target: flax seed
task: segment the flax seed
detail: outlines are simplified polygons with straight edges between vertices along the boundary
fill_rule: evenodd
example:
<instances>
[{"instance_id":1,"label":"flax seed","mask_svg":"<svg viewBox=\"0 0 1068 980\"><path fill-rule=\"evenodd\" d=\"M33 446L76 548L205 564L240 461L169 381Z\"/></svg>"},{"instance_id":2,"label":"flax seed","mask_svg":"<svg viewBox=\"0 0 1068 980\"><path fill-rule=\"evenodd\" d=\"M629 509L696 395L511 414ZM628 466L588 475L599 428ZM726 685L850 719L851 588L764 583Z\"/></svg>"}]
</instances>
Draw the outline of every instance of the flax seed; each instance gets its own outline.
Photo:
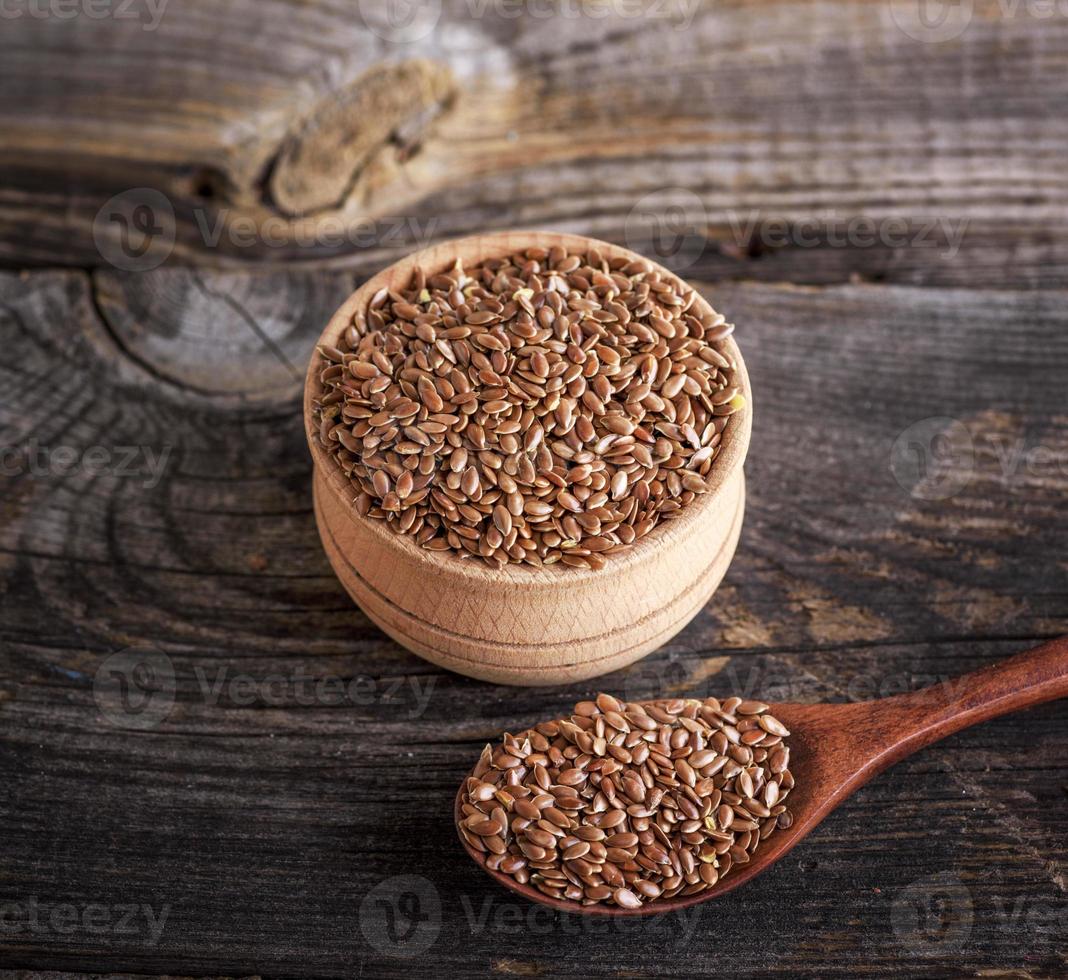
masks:
<instances>
[{"instance_id":1,"label":"flax seed","mask_svg":"<svg viewBox=\"0 0 1068 980\"><path fill-rule=\"evenodd\" d=\"M631 909L679 895L696 894L714 886L736 866L744 865L776 829L788 829L794 820L784 801L795 783L788 769L789 749L781 742L770 749L750 749L727 735L739 727L765 735L786 730L765 704L737 699L675 700L644 704L626 703L602 693L595 700L576 703L571 716L544 723L518 736L505 735L498 747L486 746L460 797L464 816L460 832L488 868L534 884L544 894L584 904L603 903Z\"/></svg>"},{"instance_id":2,"label":"flax seed","mask_svg":"<svg viewBox=\"0 0 1068 980\"><path fill-rule=\"evenodd\" d=\"M584 254L530 248L524 252L429 276L416 273L406 289L379 291L334 346L319 346L321 390L313 408L321 442L356 489L353 500L359 515L382 521L425 548L495 565L523 562L596 571L707 491L724 430L745 404L730 356L720 347L733 329L719 314L696 313L692 288L640 261L609 259L594 250Z\"/></svg>"}]
</instances>

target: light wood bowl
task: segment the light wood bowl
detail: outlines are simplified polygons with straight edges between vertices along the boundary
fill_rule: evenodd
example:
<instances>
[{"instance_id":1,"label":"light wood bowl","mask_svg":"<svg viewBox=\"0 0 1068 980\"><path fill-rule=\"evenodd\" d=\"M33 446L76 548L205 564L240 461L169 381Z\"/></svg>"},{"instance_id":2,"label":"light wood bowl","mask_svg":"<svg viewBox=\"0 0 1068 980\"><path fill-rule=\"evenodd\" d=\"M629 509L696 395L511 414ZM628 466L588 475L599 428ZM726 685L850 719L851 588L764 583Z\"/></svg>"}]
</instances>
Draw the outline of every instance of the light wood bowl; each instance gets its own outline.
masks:
<instances>
[{"instance_id":1,"label":"light wood bowl","mask_svg":"<svg viewBox=\"0 0 1068 980\"><path fill-rule=\"evenodd\" d=\"M540 568L512 564L500 569L423 549L377 520L361 517L352 505L353 489L319 439L311 408L325 362L317 350L312 357L305 384L305 427L314 465L314 503L317 525L328 559L346 590L372 620L402 646L432 662L469 676L501 684L550 685L589 679L630 664L668 641L704 606L724 576L736 547L744 510L743 465L751 433L752 397L744 363L732 337L723 344L737 365L737 382L747 402L725 429L721 448L710 474L711 489L682 511L682 516L662 523L627 551L612 557L601 571L556 565ZM577 235L531 231L516 231L481 235L438 244L407 257L368 280L347 299L325 328L319 343L335 346L356 312L383 286L405 288L416 265L430 274L450 268L458 256L466 266L533 247L557 245L583 252L595 247L605 256L649 260L622 247ZM695 305L710 308L700 297Z\"/></svg>"}]
</instances>

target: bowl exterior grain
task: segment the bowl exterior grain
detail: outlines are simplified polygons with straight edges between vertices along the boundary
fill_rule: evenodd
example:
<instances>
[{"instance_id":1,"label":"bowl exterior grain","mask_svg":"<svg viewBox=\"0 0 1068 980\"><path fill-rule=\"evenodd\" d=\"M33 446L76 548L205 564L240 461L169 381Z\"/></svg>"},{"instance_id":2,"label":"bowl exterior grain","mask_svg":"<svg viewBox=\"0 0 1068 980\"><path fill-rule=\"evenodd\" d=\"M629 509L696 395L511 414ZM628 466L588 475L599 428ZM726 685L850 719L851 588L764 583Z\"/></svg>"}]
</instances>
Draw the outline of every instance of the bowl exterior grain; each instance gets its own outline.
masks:
<instances>
[{"instance_id":1,"label":"bowl exterior grain","mask_svg":"<svg viewBox=\"0 0 1068 980\"><path fill-rule=\"evenodd\" d=\"M737 544L744 508L743 464L751 429L752 399L744 364L732 339L725 344L737 364L738 381L748 403L727 428L711 477L711 490L599 570L511 565L499 569L420 548L379 521L359 516L354 508L352 486L320 443L311 408L324 362L317 352L311 359L305 393L305 424L314 463L315 518L327 556L347 592L379 627L412 652L459 673L497 683L527 685L557 684L587 679L628 665L668 641L704 606L724 576ZM450 267L459 255L466 265L538 245L584 251L594 247L606 255L643 258L620 247L579 236L540 232L508 232L447 242L410 256L369 280L348 299L328 325L319 342L334 345L354 315L382 285L405 286L416 264L431 273Z\"/></svg>"}]
</instances>

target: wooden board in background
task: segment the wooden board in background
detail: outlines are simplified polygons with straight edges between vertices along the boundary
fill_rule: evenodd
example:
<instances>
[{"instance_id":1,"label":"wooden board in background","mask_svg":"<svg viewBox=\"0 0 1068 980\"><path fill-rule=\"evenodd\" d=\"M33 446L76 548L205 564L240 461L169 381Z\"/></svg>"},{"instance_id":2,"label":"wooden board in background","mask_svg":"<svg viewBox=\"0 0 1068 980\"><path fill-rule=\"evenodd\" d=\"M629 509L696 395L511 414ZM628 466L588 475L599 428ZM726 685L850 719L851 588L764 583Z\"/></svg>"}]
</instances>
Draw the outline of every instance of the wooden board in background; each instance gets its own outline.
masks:
<instances>
[{"instance_id":1,"label":"wooden board in background","mask_svg":"<svg viewBox=\"0 0 1068 980\"><path fill-rule=\"evenodd\" d=\"M702 276L824 282L849 278L975 286L1065 285L1065 185L1068 18L1036 14L1037 3L959 5L973 14L964 29L942 31L922 28L914 0L650 2L643 18L618 5L557 4L553 16L515 16L511 6L467 0L414 4L416 28L396 41L384 21L387 5L285 0L172 0L156 20L150 0L139 0L128 17L14 17L1 33L0 261L9 266L97 266L113 260L123 227L113 216L131 217L138 187L156 191L150 258L213 264L305 260L381 265L427 240L517 226L574 231L641 246L633 223L635 208L679 219L708 249ZM824 226L857 218L907 222L909 241L931 222L966 231L959 262L947 262L938 250L902 246L836 247ZM781 221L794 229L784 247L758 232Z\"/></svg>"}]
</instances>

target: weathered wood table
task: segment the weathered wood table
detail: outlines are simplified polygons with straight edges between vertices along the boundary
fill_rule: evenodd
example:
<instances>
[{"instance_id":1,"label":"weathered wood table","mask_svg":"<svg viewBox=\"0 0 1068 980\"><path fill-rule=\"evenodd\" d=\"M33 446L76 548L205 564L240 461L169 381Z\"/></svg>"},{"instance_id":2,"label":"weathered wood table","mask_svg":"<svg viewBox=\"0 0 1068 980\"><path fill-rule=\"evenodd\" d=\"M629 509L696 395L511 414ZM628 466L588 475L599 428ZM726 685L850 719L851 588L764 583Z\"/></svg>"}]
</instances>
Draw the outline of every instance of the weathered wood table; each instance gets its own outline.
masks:
<instances>
[{"instance_id":1,"label":"weathered wood table","mask_svg":"<svg viewBox=\"0 0 1068 980\"><path fill-rule=\"evenodd\" d=\"M485 740L557 712L600 688L632 697L745 693L771 700L865 699L946 679L1068 630L1068 234L1064 229L1068 18L976 2L922 22L908 3L721 3L665 16L561 7L552 18L448 1L427 33L398 43L378 14L318 1L226 4L175 0L164 9L130 7L141 19L14 6L0 37L2 81L0 340L0 967L140 975L411 976L1064 977L1068 972L1068 705L1053 704L963 733L882 775L762 879L684 915L613 924L550 912L497 889L462 853L450 821L454 790ZM426 239L524 224L581 231L661 254L736 323L757 398L746 522L736 560L714 601L673 642L630 669L569 689L501 689L445 673L406 653L370 625L333 578L315 534L299 406L302 368L325 318L367 274Z\"/></svg>"}]
</instances>

